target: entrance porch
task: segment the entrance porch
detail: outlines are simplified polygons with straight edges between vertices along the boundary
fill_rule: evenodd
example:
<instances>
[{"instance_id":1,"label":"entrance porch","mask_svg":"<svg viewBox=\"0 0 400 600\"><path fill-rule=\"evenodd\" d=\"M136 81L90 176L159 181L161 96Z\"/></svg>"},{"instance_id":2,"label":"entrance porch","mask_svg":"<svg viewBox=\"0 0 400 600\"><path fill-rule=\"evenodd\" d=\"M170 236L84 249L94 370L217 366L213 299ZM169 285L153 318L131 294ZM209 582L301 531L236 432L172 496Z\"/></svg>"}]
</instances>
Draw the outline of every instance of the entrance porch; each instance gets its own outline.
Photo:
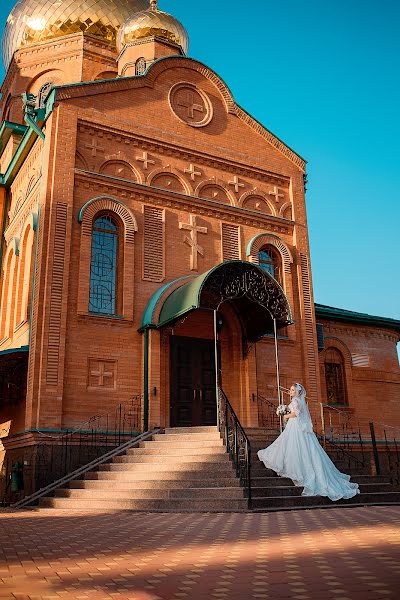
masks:
<instances>
[{"instance_id":1,"label":"entrance porch","mask_svg":"<svg viewBox=\"0 0 400 600\"><path fill-rule=\"evenodd\" d=\"M186 427L216 424L218 388L222 386L243 426L257 425L256 407L251 405L250 397L257 392L257 372L255 356L255 343L265 335L274 333L292 323L290 307L282 288L272 276L255 265L244 261L228 261L197 277L191 276L170 282L158 290L150 300L145 311L141 331L144 335L144 382L145 424L164 427L177 426Z\"/></svg>"}]
</instances>

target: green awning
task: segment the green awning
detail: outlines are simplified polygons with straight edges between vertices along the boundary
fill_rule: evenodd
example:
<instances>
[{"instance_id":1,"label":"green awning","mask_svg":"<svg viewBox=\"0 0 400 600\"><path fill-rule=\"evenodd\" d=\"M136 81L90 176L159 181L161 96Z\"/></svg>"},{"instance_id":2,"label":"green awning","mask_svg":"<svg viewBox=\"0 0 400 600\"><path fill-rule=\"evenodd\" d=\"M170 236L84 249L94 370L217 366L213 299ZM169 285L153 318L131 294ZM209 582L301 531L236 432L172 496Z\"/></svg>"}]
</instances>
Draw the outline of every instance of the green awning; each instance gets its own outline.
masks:
<instances>
[{"instance_id":1,"label":"green awning","mask_svg":"<svg viewBox=\"0 0 400 600\"><path fill-rule=\"evenodd\" d=\"M151 327L159 328L174 322L184 315L198 309L217 310L225 302L230 303L241 322L244 334L249 339L254 339L272 331L274 318L278 328L292 323L292 317L289 304L283 290L276 280L269 274L256 265L245 261L227 261L185 283L185 278L171 282L158 290L151 298L144 313L141 330ZM155 310L170 287L175 285L181 280L183 284L173 290L164 300L156 323L154 319Z\"/></svg>"},{"instance_id":2,"label":"green awning","mask_svg":"<svg viewBox=\"0 0 400 600\"><path fill-rule=\"evenodd\" d=\"M30 352L29 351L29 346L21 346L23 347L15 348L11 348L6 350L0 351L0 357L2 356L11 355Z\"/></svg>"}]
</instances>

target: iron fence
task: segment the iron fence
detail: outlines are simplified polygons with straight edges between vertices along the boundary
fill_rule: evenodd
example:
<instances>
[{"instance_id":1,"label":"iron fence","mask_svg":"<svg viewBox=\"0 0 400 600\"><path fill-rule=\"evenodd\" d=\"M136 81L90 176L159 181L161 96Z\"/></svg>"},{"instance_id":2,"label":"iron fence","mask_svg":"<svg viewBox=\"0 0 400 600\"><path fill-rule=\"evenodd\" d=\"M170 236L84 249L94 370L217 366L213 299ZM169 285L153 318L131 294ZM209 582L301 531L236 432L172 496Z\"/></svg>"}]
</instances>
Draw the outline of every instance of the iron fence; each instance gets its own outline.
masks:
<instances>
[{"instance_id":1,"label":"iron fence","mask_svg":"<svg viewBox=\"0 0 400 600\"><path fill-rule=\"evenodd\" d=\"M112 411L104 414L99 413L77 427L66 430L59 434L46 433L38 431L33 433L37 441L24 447L9 450L1 472L1 505L7 505L12 504L65 476L69 473L100 457L111 449L116 448L131 438L143 432L143 395L134 395L126 402L117 404Z\"/></svg>"},{"instance_id":2,"label":"iron fence","mask_svg":"<svg viewBox=\"0 0 400 600\"><path fill-rule=\"evenodd\" d=\"M367 473L388 476L393 484L400 484L400 429L392 426L377 422L372 422L367 418L355 416L351 410L325 405L321 403L320 408L321 420L314 419L314 430L321 444L338 467L361 473ZM259 427L278 432L280 428L279 418L276 414L277 402L260 395L253 395L253 401L257 402Z\"/></svg>"}]
</instances>

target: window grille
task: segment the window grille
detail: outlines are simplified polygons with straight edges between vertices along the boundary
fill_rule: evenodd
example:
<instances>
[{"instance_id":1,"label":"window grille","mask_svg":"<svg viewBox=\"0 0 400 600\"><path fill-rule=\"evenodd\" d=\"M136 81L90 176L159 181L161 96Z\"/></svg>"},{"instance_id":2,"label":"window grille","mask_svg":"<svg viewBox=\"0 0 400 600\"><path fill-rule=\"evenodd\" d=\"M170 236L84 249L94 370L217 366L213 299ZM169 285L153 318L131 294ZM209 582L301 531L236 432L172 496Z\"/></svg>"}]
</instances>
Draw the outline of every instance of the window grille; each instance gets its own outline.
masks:
<instances>
[{"instance_id":1,"label":"window grille","mask_svg":"<svg viewBox=\"0 0 400 600\"><path fill-rule=\"evenodd\" d=\"M135 70L135 74L138 75L142 75L146 70L146 60L142 57L136 61Z\"/></svg>"},{"instance_id":2,"label":"window grille","mask_svg":"<svg viewBox=\"0 0 400 600\"><path fill-rule=\"evenodd\" d=\"M107 215L103 215L94 221L92 233L92 246L90 280L90 290L89 311L93 313L113 315L116 314L117 267L118 241L118 229L111 217Z\"/></svg>"}]
</instances>

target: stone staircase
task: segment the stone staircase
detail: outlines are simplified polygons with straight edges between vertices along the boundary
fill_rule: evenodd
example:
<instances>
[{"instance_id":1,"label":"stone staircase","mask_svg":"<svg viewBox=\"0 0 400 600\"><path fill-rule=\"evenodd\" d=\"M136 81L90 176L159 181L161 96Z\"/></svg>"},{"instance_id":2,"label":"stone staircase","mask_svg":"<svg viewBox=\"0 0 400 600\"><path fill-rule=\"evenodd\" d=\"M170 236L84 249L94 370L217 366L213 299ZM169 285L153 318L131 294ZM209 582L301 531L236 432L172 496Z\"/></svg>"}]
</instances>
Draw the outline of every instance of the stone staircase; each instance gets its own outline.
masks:
<instances>
[{"instance_id":1,"label":"stone staircase","mask_svg":"<svg viewBox=\"0 0 400 600\"><path fill-rule=\"evenodd\" d=\"M370 475L365 469L357 468L349 469L348 465L342 463L339 457L332 454L331 457L338 469L351 475L351 480L359 484L361 493L354 498L333 502L327 498L321 497L301 497L302 488L294 486L293 482L289 479L278 477L274 471L268 469L258 460L257 451L270 445L278 435L275 431L267 431L258 429L245 429L250 440L252 451L251 468L252 490L252 510L258 512L307 508L337 507L342 506L392 504L400 504L400 486L391 485L390 478Z\"/></svg>"},{"instance_id":2,"label":"stone staircase","mask_svg":"<svg viewBox=\"0 0 400 600\"><path fill-rule=\"evenodd\" d=\"M97 470L85 474L85 479L72 481L67 489L57 489L54 497L45 497L40 500L40 507L74 510L129 510L134 511L171 512L220 512L243 511L247 510L247 502L224 445L217 427L194 427L190 428L168 428L164 433L154 435L151 441L141 442L139 447L128 450L125 455L115 457L111 463L100 466Z\"/></svg>"}]
</instances>

